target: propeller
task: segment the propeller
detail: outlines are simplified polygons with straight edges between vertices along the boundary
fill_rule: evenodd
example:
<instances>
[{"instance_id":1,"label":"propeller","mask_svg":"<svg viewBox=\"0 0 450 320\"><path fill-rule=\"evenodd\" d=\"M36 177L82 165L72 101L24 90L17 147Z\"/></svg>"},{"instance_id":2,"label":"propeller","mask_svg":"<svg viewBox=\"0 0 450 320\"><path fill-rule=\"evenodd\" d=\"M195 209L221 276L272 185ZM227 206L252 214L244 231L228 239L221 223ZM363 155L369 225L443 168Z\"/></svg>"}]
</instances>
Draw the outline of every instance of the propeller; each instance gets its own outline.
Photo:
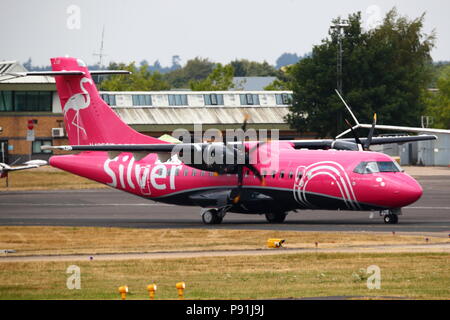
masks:
<instances>
[{"instance_id":1,"label":"propeller","mask_svg":"<svg viewBox=\"0 0 450 320\"><path fill-rule=\"evenodd\" d=\"M237 164L237 188L233 189L229 197L232 199L233 204L237 204L240 201L242 192L243 184L244 172L244 168L246 168L250 171L261 181L261 185L265 185L265 181L264 177L260 174L258 170L254 165L250 163L250 154L257 150L260 146L267 142L262 142L264 143L259 143L248 151L246 149L244 152L244 164ZM247 126L248 121L250 117L249 114L245 114L243 123L241 128L245 134ZM233 147L237 155L241 151L235 147Z\"/></svg>"},{"instance_id":2,"label":"propeller","mask_svg":"<svg viewBox=\"0 0 450 320\"><path fill-rule=\"evenodd\" d=\"M368 137L363 145L363 150L368 151L366 150L370 150L369 148L372 141L373 136L377 120L377 116L375 112L374 114L373 121L371 129L370 129Z\"/></svg>"},{"instance_id":3,"label":"propeller","mask_svg":"<svg viewBox=\"0 0 450 320\"><path fill-rule=\"evenodd\" d=\"M373 122L368 135L367 139L362 143L357 134L350 123L346 118L345 121L353 135L356 143L357 145L361 145L363 150L366 151L370 151L370 147L372 140L376 124L377 118L376 113L375 113L373 118Z\"/></svg>"}]
</instances>

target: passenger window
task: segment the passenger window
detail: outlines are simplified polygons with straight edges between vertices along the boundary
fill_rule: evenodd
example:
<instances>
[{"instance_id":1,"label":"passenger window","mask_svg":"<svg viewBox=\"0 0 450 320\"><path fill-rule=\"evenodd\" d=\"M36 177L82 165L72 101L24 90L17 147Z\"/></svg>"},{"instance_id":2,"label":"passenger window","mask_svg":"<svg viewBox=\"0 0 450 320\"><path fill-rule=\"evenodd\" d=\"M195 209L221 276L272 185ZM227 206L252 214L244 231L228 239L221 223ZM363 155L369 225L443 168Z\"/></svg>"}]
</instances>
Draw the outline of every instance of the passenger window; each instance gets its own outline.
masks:
<instances>
[{"instance_id":1,"label":"passenger window","mask_svg":"<svg viewBox=\"0 0 450 320\"><path fill-rule=\"evenodd\" d=\"M280 178L282 178L283 179L285 174L284 171L281 171L280 174Z\"/></svg>"},{"instance_id":2,"label":"passenger window","mask_svg":"<svg viewBox=\"0 0 450 320\"><path fill-rule=\"evenodd\" d=\"M294 175L292 171L290 171L289 174L289 179L292 179L293 175Z\"/></svg>"}]
</instances>

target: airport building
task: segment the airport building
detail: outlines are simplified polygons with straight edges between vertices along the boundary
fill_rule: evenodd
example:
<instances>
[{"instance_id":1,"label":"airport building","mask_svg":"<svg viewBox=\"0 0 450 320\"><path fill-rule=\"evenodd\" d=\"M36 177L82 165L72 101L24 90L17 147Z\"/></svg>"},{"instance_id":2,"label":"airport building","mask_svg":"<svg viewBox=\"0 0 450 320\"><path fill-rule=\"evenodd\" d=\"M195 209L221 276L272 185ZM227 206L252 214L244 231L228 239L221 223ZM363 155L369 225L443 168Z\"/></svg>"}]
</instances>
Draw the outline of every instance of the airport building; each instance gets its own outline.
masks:
<instances>
[{"instance_id":1,"label":"airport building","mask_svg":"<svg viewBox=\"0 0 450 320\"><path fill-rule=\"evenodd\" d=\"M292 91L240 91L203 92L189 91L140 92L100 92L102 97L124 121L139 132L156 137L166 134L171 134L174 130L182 128L193 132L195 126L201 124L201 130L216 129L224 133L226 129L235 129L241 127L247 113L250 117L247 128L262 129L277 129L281 139L293 139L301 137L285 123L284 118L287 115L292 95ZM68 144L64 127L62 109L56 89L54 78L43 76L15 77L7 74L28 71L21 65L13 61L0 63L0 100L0 126L3 130L0 134L0 162L12 163L18 159L25 161L29 159L47 159L53 152L40 150L42 145L61 145ZM312 134L303 134L301 138L313 138ZM32 136L28 127L31 123L32 128ZM254 83L255 79L250 79L249 83Z\"/></svg>"}]
</instances>

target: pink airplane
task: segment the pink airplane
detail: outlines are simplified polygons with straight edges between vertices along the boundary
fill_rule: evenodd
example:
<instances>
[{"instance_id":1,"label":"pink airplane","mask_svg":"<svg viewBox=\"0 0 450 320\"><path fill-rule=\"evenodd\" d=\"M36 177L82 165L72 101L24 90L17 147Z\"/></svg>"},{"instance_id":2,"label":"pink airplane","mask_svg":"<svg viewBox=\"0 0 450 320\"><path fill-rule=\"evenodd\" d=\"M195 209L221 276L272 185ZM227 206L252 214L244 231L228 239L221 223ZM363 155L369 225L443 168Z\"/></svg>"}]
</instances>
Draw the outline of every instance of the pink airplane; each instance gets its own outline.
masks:
<instances>
[{"instance_id":1,"label":"pink airplane","mask_svg":"<svg viewBox=\"0 0 450 320\"><path fill-rule=\"evenodd\" d=\"M56 84L64 114L65 125L70 145L44 147L78 152L78 154L52 156L49 161L50 165L72 173L148 199L165 203L187 206L198 206L202 208L202 219L205 224L220 224L226 213L264 214L268 222L279 223L284 221L288 212L304 209L378 211L386 223L397 223L401 208L417 201L422 196L422 189L418 182L403 171L391 157L381 153L366 151L370 145L437 139L431 135L392 137L373 137L374 121L368 138L282 141L235 141L228 143L189 143L173 144L137 132L123 122L101 98L92 79L91 74L117 73L121 71L89 71L83 61L74 58L62 57L51 59L52 72L30 72L23 75L47 75L56 77ZM241 129L246 129L247 119Z\"/></svg>"}]
</instances>

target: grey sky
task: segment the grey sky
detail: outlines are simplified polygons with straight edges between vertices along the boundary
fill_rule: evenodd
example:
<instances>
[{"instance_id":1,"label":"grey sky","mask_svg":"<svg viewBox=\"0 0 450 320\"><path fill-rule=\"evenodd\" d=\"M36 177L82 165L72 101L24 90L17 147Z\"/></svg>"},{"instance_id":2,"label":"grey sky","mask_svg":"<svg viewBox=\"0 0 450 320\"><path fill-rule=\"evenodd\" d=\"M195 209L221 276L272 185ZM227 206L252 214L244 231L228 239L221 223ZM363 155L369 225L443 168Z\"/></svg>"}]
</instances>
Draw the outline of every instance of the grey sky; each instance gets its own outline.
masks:
<instances>
[{"instance_id":1,"label":"grey sky","mask_svg":"<svg viewBox=\"0 0 450 320\"><path fill-rule=\"evenodd\" d=\"M414 18L426 12L425 32L430 33L434 28L437 33L436 47L432 53L434 60L450 60L450 20L448 16L450 9L450 1L442 0L344 0L336 1L314 0L305 1L297 0L136 0L123 1L115 0L84 0L0 0L0 33L2 44L0 54L0 60L18 60L24 63L29 57L33 57L33 64L48 65L50 57L68 54L81 58L91 65L99 60L92 54L99 51L102 29L105 25L104 62L115 61L140 61L145 59L152 63L158 58L163 65L170 65L172 55L180 55L183 62L196 56L209 58L213 61L226 63L236 58L244 58L272 63L284 52L303 54L310 51L314 44L318 44L327 34L330 21L340 15L345 17L350 13L361 11L365 22L373 22L377 17L377 10L383 15L395 5L401 14ZM76 11L79 7L79 21Z\"/></svg>"}]
</instances>

